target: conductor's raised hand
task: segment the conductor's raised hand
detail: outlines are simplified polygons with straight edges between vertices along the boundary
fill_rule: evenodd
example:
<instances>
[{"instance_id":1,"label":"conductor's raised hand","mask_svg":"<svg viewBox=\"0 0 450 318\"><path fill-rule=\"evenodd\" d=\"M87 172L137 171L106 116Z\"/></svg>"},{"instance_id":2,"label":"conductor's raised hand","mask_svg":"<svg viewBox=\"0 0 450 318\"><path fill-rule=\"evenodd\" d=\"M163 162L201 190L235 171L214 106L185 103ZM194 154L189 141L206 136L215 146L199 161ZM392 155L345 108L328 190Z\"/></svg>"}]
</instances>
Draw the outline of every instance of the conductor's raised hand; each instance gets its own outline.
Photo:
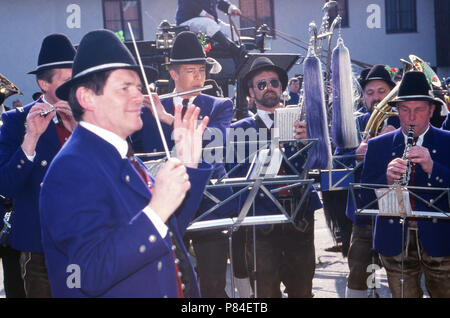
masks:
<instances>
[{"instance_id":1,"label":"conductor's raised hand","mask_svg":"<svg viewBox=\"0 0 450 318\"><path fill-rule=\"evenodd\" d=\"M178 158L170 158L159 171L155 178L155 183L149 207L158 214L162 221L166 222L169 217L173 214L183 201L190 186L189 177L186 171L186 168Z\"/></svg>"},{"instance_id":2,"label":"conductor's raised hand","mask_svg":"<svg viewBox=\"0 0 450 318\"><path fill-rule=\"evenodd\" d=\"M153 100L157 114L158 117L161 122L166 124L170 126L172 125L174 120L174 116L166 111L159 98L158 94L152 92L151 97ZM144 95L144 103L143 101L144 106L148 108L152 113L155 118L156 118L156 116L150 100L150 96L148 95Z\"/></svg>"},{"instance_id":3,"label":"conductor's raised hand","mask_svg":"<svg viewBox=\"0 0 450 318\"><path fill-rule=\"evenodd\" d=\"M203 133L209 121L209 117L205 116L202 121L198 124L198 117L200 112L200 108L193 105L189 106L182 119L181 114L182 106L178 104L175 108L174 135L174 139L177 155L177 156L186 167L197 169L202 153L202 141Z\"/></svg>"}]
</instances>

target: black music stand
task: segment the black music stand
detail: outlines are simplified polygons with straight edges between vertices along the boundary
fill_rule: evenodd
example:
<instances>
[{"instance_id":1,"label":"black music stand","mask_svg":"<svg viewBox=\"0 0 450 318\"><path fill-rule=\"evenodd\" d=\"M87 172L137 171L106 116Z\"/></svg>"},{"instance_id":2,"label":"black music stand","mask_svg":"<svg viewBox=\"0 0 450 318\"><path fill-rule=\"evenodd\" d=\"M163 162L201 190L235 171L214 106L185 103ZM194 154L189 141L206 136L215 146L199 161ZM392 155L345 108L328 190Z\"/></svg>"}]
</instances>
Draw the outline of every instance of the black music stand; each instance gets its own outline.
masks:
<instances>
[{"instance_id":1,"label":"black music stand","mask_svg":"<svg viewBox=\"0 0 450 318\"><path fill-rule=\"evenodd\" d=\"M289 222L298 228L304 230L309 225L303 212L298 219L297 216L301 207L306 201L313 183L314 179L307 179L295 169L289 161L307 151L318 141L316 140L305 140L309 143L289 158L285 154L279 147L280 141L276 140L272 143L267 143L266 146L256 150L256 162L263 151L268 150L272 153L278 153L277 158L278 162L274 164L272 158L263 165L251 165L256 169L250 173L249 171L247 178L226 178L234 170L230 170L224 177L211 181L211 184L206 187L205 195L217 204L192 221L186 231L197 231L222 228L226 229L229 237L229 247L231 274L233 270L232 234L242 226L253 226L255 231L257 225L287 223ZM223 205L237 197L246 191L250 191L242 207L238 217L203 221L202 219ZM281 214L277 214L264 216L246 216L252 206L254 212L254 199L260 190L268 197L281 212ZM285 189L295 188L296 187L305 187L302 195L292 215L290 215L275 197L274 194ZM223 187L230 187L241 189L225 200L221 201L208 192L208 190ZM290 175L276 176L281 164L282 160L285 160L296 174ZM231 282L232 297L235 297L234 279L232 277ZM283 185L283 187L270 190L266 187L273 185ZM255 281L255 297L257 296L256 279ZM254 272L256 272L256 260L254 263ZM244 161L250 157L254 154L250 154ZM242 163L234 167L238 168Z\"/></svg>"},{"instance_id":2,"label":"black music stand","mask_svg":"<svg viewBox=\"0 0 450 318\"><path fill-rule=\"evenodd\" d=\"M355 209L355 214L362 215L371 216L372 220L372 232L374 228L374 220L375 216L383 216L400 217L402 226L402 260L401 264L402 272L401 282L402 290L402 299L404 295L404 281L403 277L405 249L405 236L404 238L406 219L410 218L433 219L450 219L450 212L448 212L450 205L450 188L445 188L410 186L369 184L365 183L352 183L349 188ZM420 201L428 206L429 211L419 210L412 210L410 202L410 196L416 200ZM433 196L425 198L413 191L419 191ZM443 208L437 205L443 205L447 207ZM360 193L355 196L355 191ZM362 197L361 192L365 192Z\"/></svg>"}]
</instances>

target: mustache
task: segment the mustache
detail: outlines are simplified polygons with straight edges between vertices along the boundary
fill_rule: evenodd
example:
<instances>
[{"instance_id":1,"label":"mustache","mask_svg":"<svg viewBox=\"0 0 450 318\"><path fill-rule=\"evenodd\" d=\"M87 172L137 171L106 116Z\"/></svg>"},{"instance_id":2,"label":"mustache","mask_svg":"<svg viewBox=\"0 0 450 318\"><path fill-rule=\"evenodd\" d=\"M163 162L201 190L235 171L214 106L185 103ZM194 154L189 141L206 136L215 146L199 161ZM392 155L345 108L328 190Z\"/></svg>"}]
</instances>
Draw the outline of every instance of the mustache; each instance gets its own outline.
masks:
<instances>
[{"instance_id":1,"label":"mustache","mask_svg":"<svg viewBox=\"0 0 450 318\"><path fill-rule=\"evenodd\" d=\"M264 93L263 96L264 97L265 97L270 94L274 95L275 97L277 95L275 91L271 90L266 90L268 91Z\"/></svg>"}]
</instances>

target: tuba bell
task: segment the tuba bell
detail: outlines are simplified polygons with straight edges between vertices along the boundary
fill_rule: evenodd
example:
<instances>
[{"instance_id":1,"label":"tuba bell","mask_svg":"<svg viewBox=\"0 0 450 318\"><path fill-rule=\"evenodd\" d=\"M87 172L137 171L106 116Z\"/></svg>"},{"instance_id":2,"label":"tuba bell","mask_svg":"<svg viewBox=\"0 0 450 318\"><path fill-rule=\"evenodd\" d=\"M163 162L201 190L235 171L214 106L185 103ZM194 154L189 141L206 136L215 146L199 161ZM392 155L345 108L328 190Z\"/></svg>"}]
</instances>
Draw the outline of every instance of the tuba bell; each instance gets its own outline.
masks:
<instances>
[{"instance_id":1,"label":"tuba bell","mask_svg":"<svg viewBox=\"0 0 450 318\"><path fill-rule=\"evenodd\" d=\"M23 95L19 88L16 87L11 81L7 79L4 75L0 74L0 94L2 94L4 99L5 99L12 95L17 94Z\"/></svg>"},{"instance_id":2,"label":"tuba bell","mask_svg":"<svg viewBox=\"0 0 450 318\"><path fill-rule=\"evenodd\" d=\"M397 113L392 111L392 107L388 103L397 96L400 84L400 80L397 84L384 99L375 105L364 132L364 138L368 136L373 137L377 136L383 122L389 117L398 115ZM402 59L400 60L403 64L404 68L403 76L407 72L414 70L419 71L424 73L430 86L440 87L441 83L437 75L428 64L418 57L411 54L409 57L411 63Z\"/></svg>"}]
</instances>

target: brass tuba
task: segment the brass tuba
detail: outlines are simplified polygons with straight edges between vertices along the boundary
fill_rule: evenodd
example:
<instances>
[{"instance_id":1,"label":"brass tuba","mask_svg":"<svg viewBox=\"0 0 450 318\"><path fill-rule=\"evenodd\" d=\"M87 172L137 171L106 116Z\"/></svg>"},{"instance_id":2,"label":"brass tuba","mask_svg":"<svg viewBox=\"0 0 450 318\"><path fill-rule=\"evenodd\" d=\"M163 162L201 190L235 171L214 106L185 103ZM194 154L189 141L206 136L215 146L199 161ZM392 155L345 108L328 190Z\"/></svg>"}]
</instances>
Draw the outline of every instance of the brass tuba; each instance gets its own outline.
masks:
<instances>
[{"instance_id":1,"label":"brass tuba","mask_svg":"<svg viewBox=\"0 0 450 318\"><path fill-rule=\"evenodd\" d=\"M0 76L0 94L3 95L3 100L4 100L10 96L16 94L18 94L23 95L21 91L10 81L4 76L1 73ZM3 101L0 102L0 103L1 104Z\"/></svg>"},{"instance_id":2,"label":"brass tuba","mask_svg":"<svg viewBox=\"0 0 450 318\"><path fill-rule=\"evenodd\" d=\"M392 111L392 107L388 103L392 100L397 96L400 84L400 80L397 84L384 99L375 105L364 132L364 137L370 136L371 137L377 136L380 128L383 122L389 117L398 115L397 113ZM404 70L403 74L410 71L414 70L419 71L424 73L430 85L440 87L441 83L437 75L428 64L418 57L412 54L408 56L412 63L410 63L402 59L401 60L404 66Z\"/></svg>"}]
</instances>

